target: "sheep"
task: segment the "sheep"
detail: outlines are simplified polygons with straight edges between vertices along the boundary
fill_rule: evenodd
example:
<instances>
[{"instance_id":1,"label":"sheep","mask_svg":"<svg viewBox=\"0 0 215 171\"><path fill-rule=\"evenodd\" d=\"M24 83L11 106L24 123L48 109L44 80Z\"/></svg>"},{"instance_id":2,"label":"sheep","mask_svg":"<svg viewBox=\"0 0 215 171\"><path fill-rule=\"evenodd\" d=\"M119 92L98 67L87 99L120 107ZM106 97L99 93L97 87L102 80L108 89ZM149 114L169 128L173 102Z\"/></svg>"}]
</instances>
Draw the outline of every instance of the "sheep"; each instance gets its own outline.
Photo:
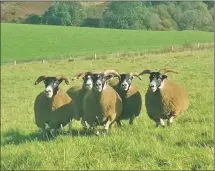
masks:
<instances>
[{"instance_id":1,"label":"sheep","mask_svg":"<svg viewBox=\"0 0 215 171\"><path fill-rule=\"evenodd\" d=\"M74 109L74 119L78 121L83 117L83 101L85 94L93 88L93 75L99 73L97 72L82 72L78 74L71 80L75 80L80 78L80 76L83 80L83 82L82 87L76 86L71 87L68 91L67 89L67 93L72 99L74 103L75 108ZM88 128L87 127L86 123L82 120L81 119L81 123L84 129Z\"/></svg>"},{"instance_id":2,"label":"sheep","mask_svg":"<svg viewBox=\"0 0 215 171\"><path fill-rule=\"evenodd\" d=\"M83 107L84 113L83 120L87 122L90 126L92 128L96 131L96 135L99 135L99 131L97 130L97 126L100 125L104 125L104 129L105 133L108 133L108 131L111 126L116 120L120 115L122 111L122 100L116 91L110 86L106 83L114 76L117 76L120 81L120 76L116 71L112 70L107 70L103 72L95 75L94 76L94 86L92 90L92 91L87 92L87 93L84 98Z\"/></svg>"},{"instance_id":3,"label":"sheep","mask_svg":"<svg viewBox=\"0 0 215 171\"><path fill-rule=\"evenodd\" d=\"M129 124L132 125L135 118L136 117L140 114L142 106L142 100L141 93L137 90L136 86L132 85L132 81L134 76L142 80L141 77L138 76L137 73L130 73L132 72L125 74L120 74L121 79L116 85L116 83L112 81L108 84L113 87L120 96L122 100L123 106L122 114L120 116L116 121L116 124L117 122L118 126L121 126L121 124L120 120L124 120L129 119Z\"/></svg>"},{"instance_id":4,"label":"sheep","mask_svg":"<svg viewBox=\"0 0 215 171\"><path fill-rule=\"evenodd\" d=\"M62 89L61 91L58 87L63 80L67 84L69 84L69 80L65 76L49 77L45 75L41 75L43 76L38 77L36 81L35 80L35 85L39 84L42 81L44 81L45 87L45 91L42 91L36 98L34 104L35 122L38 127L42 129L43 136L47 133L51 133L51 134L56 130L60 130L62 131L63 126L67 125L69 122L69 132L71 128L70 123L72 119L73 113L72 111L74 107L73 106L72 100Z\"/></svg>"},{"instance_id":5,"label":"sheep","mask_svg":"<svg viewBox=\"0 0 215 171\"><path fill-rule=\"evenodd\" d=\"M167 120L167 125L168 125L172 124L176 117L181 113L187 110L187 109L189 105L189 101L187 92L179 85L175 83L171 82L167 79L167 75L164 75L165 73L170 72L179 73L169 69L162 69L158 72L153 72L150 70L145 70L138 75L149 74L149 86L147 91L145 95L145 104L146 108L149 118L155 122L157 128L159 125L164 126L165 126L165 122L163 121Z\"/></svg>"}]
</instances>

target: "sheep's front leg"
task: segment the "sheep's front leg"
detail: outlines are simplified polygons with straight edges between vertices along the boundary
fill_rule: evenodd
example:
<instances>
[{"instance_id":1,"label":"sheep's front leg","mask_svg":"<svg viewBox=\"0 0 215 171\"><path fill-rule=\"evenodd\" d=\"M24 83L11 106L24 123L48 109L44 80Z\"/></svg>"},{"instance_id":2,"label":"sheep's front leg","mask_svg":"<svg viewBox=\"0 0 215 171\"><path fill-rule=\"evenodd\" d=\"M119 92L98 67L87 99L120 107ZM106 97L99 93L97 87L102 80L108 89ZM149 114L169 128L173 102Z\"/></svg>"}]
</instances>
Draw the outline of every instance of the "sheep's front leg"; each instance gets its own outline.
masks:
<instances>
[{"instance_id":1,"label":"sheep's front leg","mask_svg":"<svg viewBox=\"0 0 215 171\"><path fill-rule=\"evenodd\" d=\"M109 118L108 120L104 126L104 129L106 133L108 133L110 126L112 122Z\"/></svg>"},{"instance_id":2,"label":"sheep's front leg","mask_svg":"<svg viewBox=\"0 0 215 171\"><path fill-rule=\"evenodd\" d=\"M60 128L57 130L59 134L63 134L64 128L63 130L63 126L64 125L60 124Z\"/></svg>"},{"instance_id":3,"label":"sheep's front leg","mask_svg":"<svg viewBox=\"0 0 215 171\"><path fill-rule=\"evenodd\" d=\"M93 131L97 136L101 134L100 133L97 127L97 125L95 121L91 127L90 125L90 129L93 129Z\"/></svg>"},{"instance_id":4,"label":"sheep's front leg","mask_svg":"<svg viewBox=\"0 0 215 171\"><path fill-rule=\"evenodd\" d=\"M165 125L165 124L164 120L160 118L160 125L164 127Z\"/></svg>"},{"instance_id":5,"label":"sheep's front leg","mask_svg":"<svg viewBox=\"0 0 215 171\"><path fill-rule=\"evenodd\" d=\"M81 121L81 125L82 125L84 131L86 131L87 130L89 125L88 124L82 117Z\"/></svg>"},{"instance_id":6,"label":"sheep's front leg","mask_svg":"<svg viewBox=\"0 0 215 171\"><path fill-rule=\"evenodd\" d=\"M70 119L68 126L68 131L71 136L72 133L72 120Z\"/></svg>"}]
</instances>

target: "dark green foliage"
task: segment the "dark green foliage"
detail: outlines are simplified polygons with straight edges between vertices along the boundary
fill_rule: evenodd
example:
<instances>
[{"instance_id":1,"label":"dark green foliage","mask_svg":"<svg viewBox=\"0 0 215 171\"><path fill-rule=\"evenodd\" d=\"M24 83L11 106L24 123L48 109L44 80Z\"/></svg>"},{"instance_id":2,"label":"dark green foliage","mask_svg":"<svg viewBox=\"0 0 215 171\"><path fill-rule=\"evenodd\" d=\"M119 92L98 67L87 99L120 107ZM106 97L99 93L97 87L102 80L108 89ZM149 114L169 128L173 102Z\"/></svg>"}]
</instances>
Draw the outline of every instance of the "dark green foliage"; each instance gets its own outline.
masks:
<instances>
[{"instance_id":1,"label":"dark green foliage","mask_svg":"<svg viewBox=\"0 0 215 171\"><path fill-rule=\"evenodd\" d=\"M179 16L178 25L179 23L180 30L202 30L206 31L207 30L209 31L213 30L213 20L212 16L208 10L207 7L207 5L201 2L183 2L179 5L182 7L182 12Z\"/></svg>"},{"instance_id":2,"label":"dark green foliage","mask_svg":"<svg viewBox=\"0 0 215 171\"><path fill-rule=\"evenodd\" d=\"M48 8L48 10L44 13L43 18L43 23L46 24L56 25L75 26L80 26L83 20L84 16L84 12L79 2L54 2L52 6Z\"/></svg>"},{"instance_id":3,"label":"dark green foliage","mask_svg":"<svg viewBox=\"0 0 215 171\"><path fill-rule=\"evenodd\" d=\"M148 9L144 5L142 2L113 2L109 4L105 12L104 13L104 17L103 17L101 25L104 27L114 28L121 29L140 29L145 28L144 24L145 17L148 12Z\"/></svg>"},{"instance_id":4,"label":"dark green foliage","mask_svg":"<svg viewBox=\"0 0 215 171\"><path fill-rule=\"evenodd\" d=\"M206 1L202 2L202 1L195 2L187 1L182 2L170 1L136 1L124 2L116 1L114 2L108 2L106 6L96 6L82 7L80 2L54 2L52 6L48 8L48 9L43 16L32 15L24 22L31 24L45 24L58 25L71 26L94 27L114 28L119 29L134 29L155 30L159 30L163 31L168 30L191 30L214 31L214 2Z\"/></svg>"},{"instance_id":5,"label":"dark green foliage","mask_svg":"<svg viewBox=\"0 0 215 171\"><path fill-rule=\"evenodd\" d=\"M24 22L24 23L31 24L41 24L42 22L42 16L36 15L37 14L33 14L29 15L29 16Z\"/></svg>"}]
</instances>

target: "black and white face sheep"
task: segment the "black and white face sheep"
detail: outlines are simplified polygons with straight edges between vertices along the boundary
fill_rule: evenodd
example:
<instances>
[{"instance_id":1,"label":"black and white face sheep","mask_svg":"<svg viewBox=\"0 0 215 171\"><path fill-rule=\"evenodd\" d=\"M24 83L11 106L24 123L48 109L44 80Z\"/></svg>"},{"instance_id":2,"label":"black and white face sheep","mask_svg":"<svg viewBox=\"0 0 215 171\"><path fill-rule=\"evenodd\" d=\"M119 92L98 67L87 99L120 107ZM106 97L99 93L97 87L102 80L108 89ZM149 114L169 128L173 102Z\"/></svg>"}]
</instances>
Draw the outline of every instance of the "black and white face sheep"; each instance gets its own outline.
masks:
<instances>
[{"instance_id":1,"label":"black and white face sheep","mask_svg":"<svg viewBox=\"0 0 215 171\"><path fill-rule=\"evenodd\" d=\"M93 86L93 79L95 78L94 75L98 73L96 72L82 72L78 74L71 80L75 80L81 78L83 79L82 87L76 86L71 87L67 92L70 97L72 98L75 105L75 107L74 112L75 110L74 119L75 119L79 121L83 116L83 100L85 95L88 91L92 90ZM84 128L88 127L87 126L86 123L82 120L81 119L81 123Z\"/></svg>"},{"instance_id":2,"label":"black and white face sheep","mask_svg":"<svg viewBox=\"0 0 215 171\"><path fill-rule=\"evenodd\" d=\"M65 76L49 77L45 75L42 75L36 80L35 85L36 85L43 81L45 85L45 91L43 91L36 97L34 105L35 119L35 121L37 126L42 129L43 133L47 131L60 129L71 121L73 112L72 111L73 106L72 105L72 100L64 91L60 90L59 91L59 86L62 81L65 81L66 84L69 84L69 80Z\"/></svg>"},{"instance_id":3,"label":"black and white face sheep","mask_svg":"<svg viewBox=\"0 0 215 171\"><path fill-rule=\"evenodd\" d=\"M131 73L121 74L120 75L121 79L119 82L119 83L112 87L117 91L117 92L120 96L122 100L123 106L122 114L120 116L116 121L119 126L121 126L121 124L120 120L129 119L129 124L132 125L135 118L135 117L139 116L140 113L142 108L142 100L141 93L137 90L136 86L132 85L132 81L134 77L136 77L140 79L138 80L142 80L141 77L139 77L137 73L133 73L129 72Z\"/></svg>"},{"instance_id":4,"label":"black and white face sheep","mask_svg":"<svg viewBox=\"0 0 215 171\"><path fill-rule=\"evenodd\" d=\"M120 115L122 111L122 101L120 97L116 91L110 86L107 83L112 77L117 76L120 80L120 76L116 71L112 70L106 70L106 71L94 75L94 85L93 90L88 92L85 97L84 100L84 115L83 120L87 122L90 126L91 127L95 129L97 125L103 125L104 123L104 128L107 133L109 129L114 122ZM99 134L98 130L95 134Z\"/></svg>"},{"instance_id":5,"label":"black and white face sheep","mask_svg":"<svg viewBox=\"0 0 215 171\"><path fill-rule=\"evenodd\" d=\"M147 112L149 117L156 122L156 126L160 125L165 126L165 124L164 120L167 120L167 124L171 124L176 117L187 109L189 104L188 95L186 91L180 86L177 84L172 82L167 79L167 74L166 76L165 73L170 72L178 73L174 71L169 69L162 69L158 72L153 72L150 70L145 70L138 75L149 74L149 86L145 96L145 103Z\"/></svg>"}]
</instances>

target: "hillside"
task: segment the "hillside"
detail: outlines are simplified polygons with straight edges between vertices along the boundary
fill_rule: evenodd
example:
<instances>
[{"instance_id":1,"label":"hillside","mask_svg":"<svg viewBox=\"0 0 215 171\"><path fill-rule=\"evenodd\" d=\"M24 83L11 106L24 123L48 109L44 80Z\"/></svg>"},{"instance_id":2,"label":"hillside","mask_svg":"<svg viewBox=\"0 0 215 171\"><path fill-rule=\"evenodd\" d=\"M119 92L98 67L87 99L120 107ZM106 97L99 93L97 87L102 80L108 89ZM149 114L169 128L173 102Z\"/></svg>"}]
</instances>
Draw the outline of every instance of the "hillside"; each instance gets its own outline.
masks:
<instances>
[{"instance_id":1,"label":"hillside","mask_svg":"<svg viewBox=\"0 0 215 171\"><path fill-rule=\"evenodd\" d=\"M173 45L187 45L201 43L213 43L213 32L189 31L152 31L130 30L109 29L99 28L75 27L54 26L42 25L12 24L2 23L2 30L2 62L10 62L15 60L20 61L26 61L42 59L54 59L85 56L92 57L96 52L97 56L102 55L115 54L119 52L121 53L136 52L144 52L148 50L169 48Z\"/></svg>"},{"instance_id":2,"label":"hillside","mask_svg":"<svg viewBox=\"0 0 215 171\"><path fill-rule=\"evenodd\" d=\"M49 1L45 1L47 2L1 2L1 22L17 22L21 21L25 19L31 14L33 14L42 15L45 11L51 4L53 2ZM105 5L107 4L103 2L81 2L84 7L92 6Z\"/></svg>"}]
</instances>

